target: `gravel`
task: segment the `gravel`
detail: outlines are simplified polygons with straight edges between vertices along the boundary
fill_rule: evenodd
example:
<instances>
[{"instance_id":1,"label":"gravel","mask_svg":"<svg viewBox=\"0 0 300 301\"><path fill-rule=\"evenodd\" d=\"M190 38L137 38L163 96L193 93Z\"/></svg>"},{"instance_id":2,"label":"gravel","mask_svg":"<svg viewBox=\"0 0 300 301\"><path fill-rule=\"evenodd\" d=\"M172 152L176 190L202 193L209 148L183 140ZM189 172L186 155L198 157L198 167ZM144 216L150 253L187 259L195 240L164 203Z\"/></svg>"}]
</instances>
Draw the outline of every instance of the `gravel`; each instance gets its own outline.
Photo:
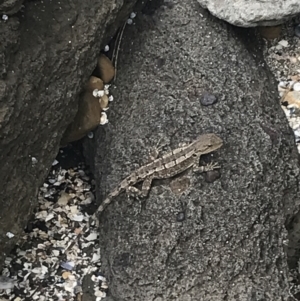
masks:
<instances>
[{"instance_id":1,"label":"gravel","mask_svg":"<svg viewBox=\"0 0 300 301\"><path fill-rule=\"evenodd\" d=\"M300 17L298 17L285 24L282 29L281 37L265 43L264 50L264 56L268 65L278 82L278 91L281 98L281 107L285 113L290 126L293 130L295 135L295 140L298 148L298 152L300 152L300 93L298 93L300 88L300 38L299 34L300 26Z\"/></svg>"},{"instance_id":2,"label":"gravel","mask_svg":"<svg viewBox=\"0 0 300 301\"><path fill-rule=\"evenodd\" d=\"M88 209L94 201L94 183L83 162L76 162L76 166L71 168L63 168L59 159L54 162L48 177L38 193L38 206L34 214L34 218L30 221L20 242L12 253L5 259L5 265L0 278L0 300L13 300L17 301L26 300L52 301L73 300L81 300L82 289L81 285L85 277L90 277L94 285L94 292L95 300L99 301L106 296L106 291L108 287L105 277L100 273L100 247L98 243L98 230L91 225L85 234L73 245L75 239L89 219ZM64 154L64 150L60 151L60 159Z\"/></svg>"}]
</instances>

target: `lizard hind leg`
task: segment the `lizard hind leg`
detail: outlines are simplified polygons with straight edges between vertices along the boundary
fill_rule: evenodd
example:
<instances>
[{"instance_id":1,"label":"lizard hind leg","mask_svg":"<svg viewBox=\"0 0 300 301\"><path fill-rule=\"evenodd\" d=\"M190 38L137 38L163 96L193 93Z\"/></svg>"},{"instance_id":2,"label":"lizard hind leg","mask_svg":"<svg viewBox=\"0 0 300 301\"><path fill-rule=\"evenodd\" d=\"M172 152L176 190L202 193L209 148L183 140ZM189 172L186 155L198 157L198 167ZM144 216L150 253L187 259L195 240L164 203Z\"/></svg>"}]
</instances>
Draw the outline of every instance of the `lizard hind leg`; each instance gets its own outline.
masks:
<instances>
[{"instance_id":1,"label":"lizard hind leg","mask_svg":"<svg viewBox=\"0 0 300 301\"><path fill-rule=\"evenodd\" d=\"M137 188L133 186L129 186L126 190L127 194L135 198L144 198L148 196L151 186L152 180L153 182L153 177L152 177L148 176L150 177L145 178L142 185L142 189L140 190Z\"/></svg>"},{"instance_id":2,"label":"lizard hind leg","mask_svg":"<svg viewBox=\"0 0 300 301\"><path fill-rule=\"evenodd\" d=\"M131 196L139 200L140 207L139 210L139 214L142 210L142 203L140 200L140 198L144 198L148 195L150 190L153 177L148 177L146 178L145 178L142 185L142 189L140 190L137 188L133 186L129 186L126 190L128 196Z\"/></svg>"}]
</instances>

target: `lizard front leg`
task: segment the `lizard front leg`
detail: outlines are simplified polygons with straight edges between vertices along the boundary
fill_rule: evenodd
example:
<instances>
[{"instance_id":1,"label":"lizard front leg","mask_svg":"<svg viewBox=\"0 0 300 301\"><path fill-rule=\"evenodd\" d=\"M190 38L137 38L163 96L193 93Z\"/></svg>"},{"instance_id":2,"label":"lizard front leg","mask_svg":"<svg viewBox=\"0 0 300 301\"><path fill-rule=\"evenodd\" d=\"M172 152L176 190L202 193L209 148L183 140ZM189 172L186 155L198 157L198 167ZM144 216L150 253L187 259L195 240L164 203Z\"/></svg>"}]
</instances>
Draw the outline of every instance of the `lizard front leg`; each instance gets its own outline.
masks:
<instances>
[{"instance_id":1,"label":"lizard front leg","mask_svg":"<svg viewBox=\"0 0 300 301\"><path fill-rule=\"evenodd\" d=\"M151 176L145 178L142 185L142 189L140 190L137 188L133 186L129 186L126 190L127 194L133 197L138 198L143 198L147 197L151 188L152 180L153 182L153 177Z\"/></svg>"},{"instance_id":2,"label":"lizard front leg","mask_svg":"<svg viewBox=\"0 0 300 301\"><path fill-rule=\"evenodd\" d=\"M193 165L193 171L197 173L201 173L211 171L215 169L217 169L222 168L216 163L210 163L204 166L198 166L198 163L197 163Z\"/></svg>"}]
</instances>

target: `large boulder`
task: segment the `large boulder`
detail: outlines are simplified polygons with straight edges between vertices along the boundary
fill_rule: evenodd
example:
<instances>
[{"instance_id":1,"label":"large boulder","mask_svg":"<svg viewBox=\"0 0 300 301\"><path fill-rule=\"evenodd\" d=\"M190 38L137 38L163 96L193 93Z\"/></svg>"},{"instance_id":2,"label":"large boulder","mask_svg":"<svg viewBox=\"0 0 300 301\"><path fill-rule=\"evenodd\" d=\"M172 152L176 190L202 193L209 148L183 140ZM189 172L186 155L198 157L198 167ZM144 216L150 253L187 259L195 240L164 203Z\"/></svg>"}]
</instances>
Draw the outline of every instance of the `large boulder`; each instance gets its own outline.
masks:
<instances>
[{"instance_id":1,"label":"large boulder","mask_svg":"<svg viewBox=\"0 0 300 301\"><path fill-rule=\"evenodd\" d=\"M252 1L244 0L198 0L202 7L207 8L213 15L234 25L243 27L266 26L272 26L284 23L284 22L300 13L300 0L263 0L265 1L257 0L250 0Z\"/></svg>"},{"instance_id":2,"label":"large boulder","mask_svg":"<svg viewBox=\"0 0 300 301\"><path fill-rule=\"evenodd\" d=\"M75 116L78 106L79 95L96 65L100 50L115 32L120 24L131 11L135 1L127 1L125 6L122 1L111 0L99 1L27 1L24 11L12 17L5 22L1 19L0 34L0 60L1 64L0 83L0 181L1 185L0 200L0 267L5 255L18 240L31 214L37 203L36 195L39 187L43 182L58 151L62 135Z\"/></svg>"},{"instance_id":3,"label":"large boulder","mask_svg":"<svg viewBox=\"0 0 300 301\"><path fill-rule=\"evenodd\" d=\"M243 39L228 25L212 17L194 0L183 0L174 4L166 3L156 9L150 6L137 16L136 27L129 27L125 31L119 57L116 89L112 92L115 99L108 113L109 123L96 131L95 144L88 138L85 145L86 156L94 163L95 180L97 184L97 198L99 202L136 168L148 162L149 152L157 146L162 146L161 154L179 146L181 142L190 142L203 133L214 132L224 140L224 145L212 155L203 158L201 163L216 162L221 166L220 173L194 174L191 170L172 179L154 181L148 198L144 200L128 200L124 192L115 198L100 217L100 235L102 263L102 271L109 281L109 296L107 300L129 301L198 300L289 300L287 256L284 248L288 240L285 225L299 208L299 178L298 155L293 136L280 106L275 81L261 59L259 49L252 40L251 44L257 51L254 56L248 49L249 39L244 43L247 31L242 31Z\"/></svg>"}]
</instances>

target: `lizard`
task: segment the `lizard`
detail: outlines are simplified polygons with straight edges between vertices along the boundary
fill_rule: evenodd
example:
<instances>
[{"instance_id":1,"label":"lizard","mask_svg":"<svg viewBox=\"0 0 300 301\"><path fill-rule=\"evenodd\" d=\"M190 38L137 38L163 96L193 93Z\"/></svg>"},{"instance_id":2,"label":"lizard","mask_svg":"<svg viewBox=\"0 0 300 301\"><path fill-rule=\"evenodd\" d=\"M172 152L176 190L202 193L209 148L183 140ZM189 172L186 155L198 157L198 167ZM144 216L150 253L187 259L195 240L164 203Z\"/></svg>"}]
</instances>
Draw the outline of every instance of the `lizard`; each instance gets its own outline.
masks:
<instances>
[{"instance_id":1,"label":"lizard","mask_svg":"<svg viewBox=\"0 0 300 301\"><path fill-rule=\"evenodd\" d=\"M102 213L105 209L112 201L116 197L125 191L130 195L134 195L140 197L146 197L151 189L151 184L154 179L164 179L173 177L193 167L193 170L200 173L210 171L220 167L215 164L209 164L205 166L199 166L199 162L201 155L210 153L220 148L223 144L222 139L213 133L201 135L194 141L186 146L180 147L164 155L160 158L158 158L132 172L131 174L121 181L119 185L110 193L107 196L89 220L89 225L93 220L97 225L98 219L98 215ZM143 181L141 190L140 190L133 186ZM88 224L82 230L83 234L88 227ZM72 246L70 245L67 249L68 249Z\"/></svg>"},{"instance_id":2,"label":"lizard","mask_svg":"<svg viewBox=\"0 0 300 301\"><path fill-rule=\"evenodd\" d=\"M190 144L186 146L178 148L147 164L141 167L136 170L123 180L120 183L104 200L93 215L94 217L104 211L106 207L111 203L114 198L124 191L126 191L129 195L133 195L139 197L147 197L148 194L151 188L151 184L154 179L162 179L171 178L183 172L192 167L194 167L194 171L199 172L206 172L220 167L215 164L209 164L205 166L199 166L199 160L202 155L210 153L220 148L224 144L221 138L214 134L203 134ZM139 183L139 182L143 182L141 191L133 186Z\"/></svg>"}]
</instances>

